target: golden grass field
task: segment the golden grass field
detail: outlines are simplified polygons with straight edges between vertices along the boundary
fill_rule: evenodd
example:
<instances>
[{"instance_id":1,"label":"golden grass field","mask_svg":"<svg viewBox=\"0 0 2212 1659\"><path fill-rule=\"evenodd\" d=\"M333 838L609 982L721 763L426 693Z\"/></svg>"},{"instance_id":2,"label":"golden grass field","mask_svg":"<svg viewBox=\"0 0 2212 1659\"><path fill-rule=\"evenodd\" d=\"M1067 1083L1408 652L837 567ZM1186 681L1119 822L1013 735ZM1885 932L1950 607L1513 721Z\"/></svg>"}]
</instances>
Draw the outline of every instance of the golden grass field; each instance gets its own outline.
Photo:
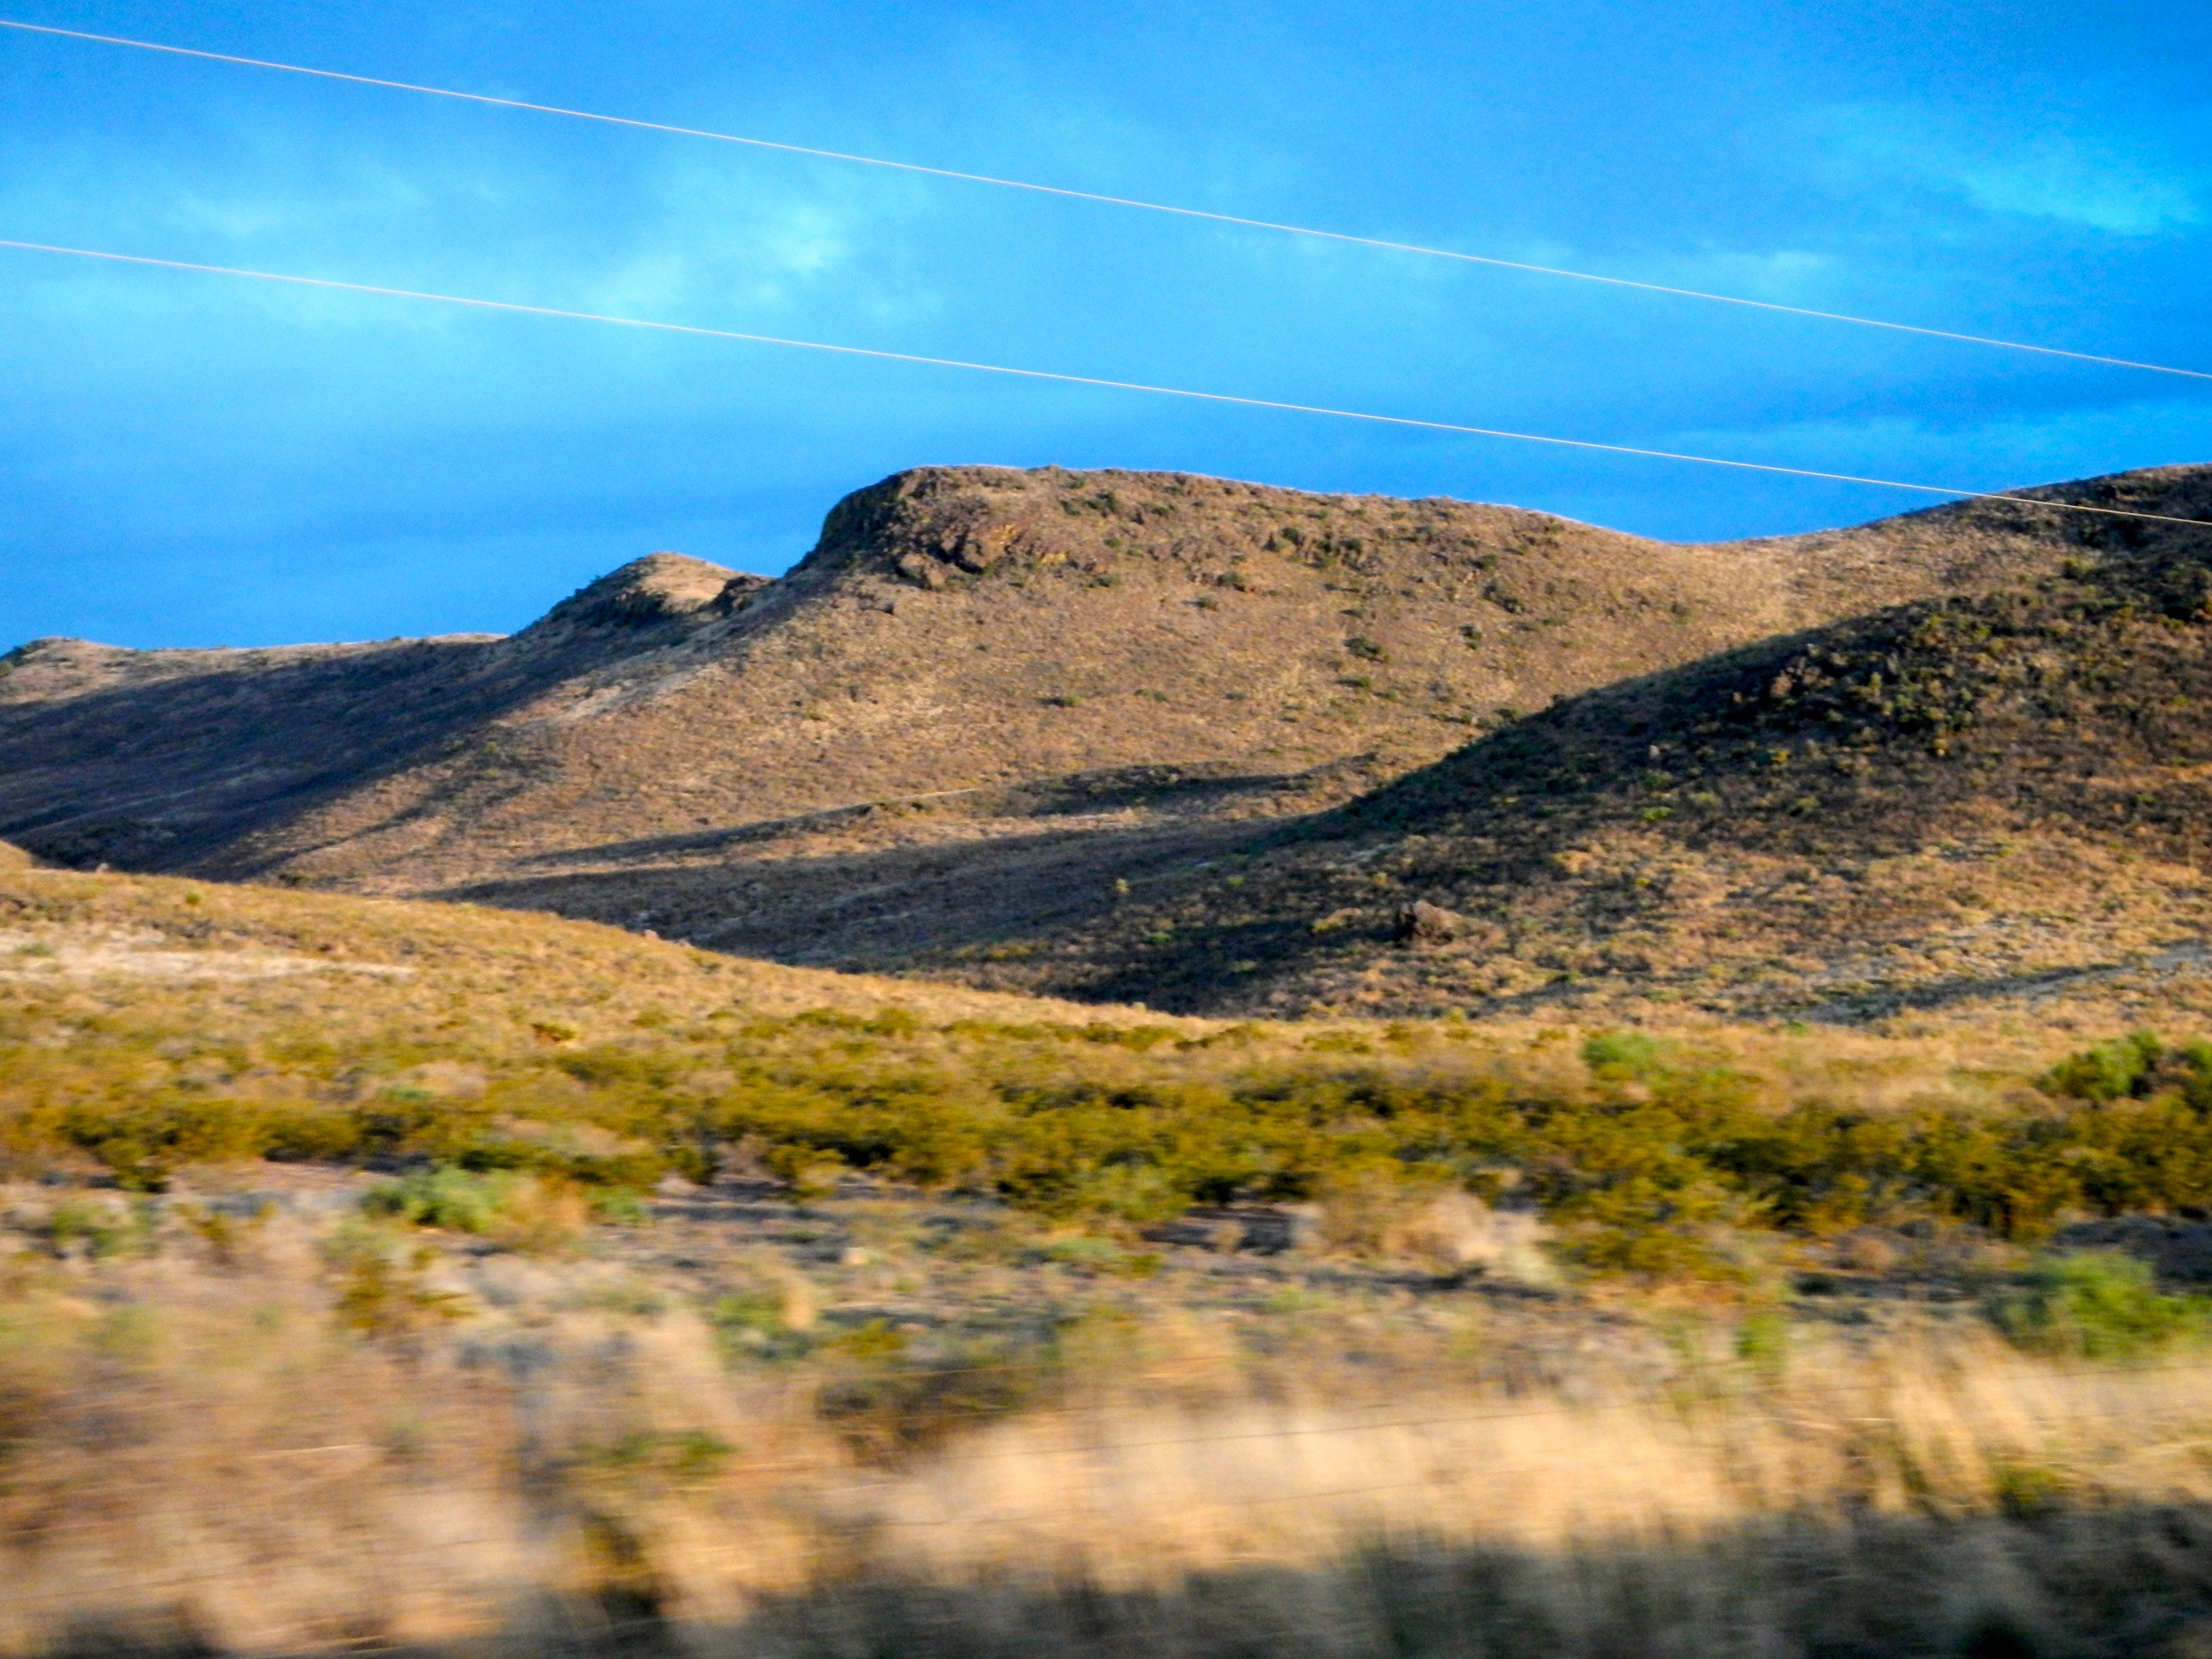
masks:
<instances>
[{"instance_id":1,"label":"golden grass field","mask_svg":"<svg viewBox=\"0 0 2212 1659\"><path fill-rule=\"evenodd\" d=\"M2203 1075L2176 1028L2153 1059L2087 1029L1724 1025L1620 1030L1456 1021L1228 1024L748 963L583 923L455 907L118 876L14 869L0 889L0 1653L658 1650L740 1655L2200 1654L2212 1651L2212 1381L2183 1146ZM2158 1259L2160 1283L2089 1249L2127 1236Z\"/></svg>"}]
</instances>

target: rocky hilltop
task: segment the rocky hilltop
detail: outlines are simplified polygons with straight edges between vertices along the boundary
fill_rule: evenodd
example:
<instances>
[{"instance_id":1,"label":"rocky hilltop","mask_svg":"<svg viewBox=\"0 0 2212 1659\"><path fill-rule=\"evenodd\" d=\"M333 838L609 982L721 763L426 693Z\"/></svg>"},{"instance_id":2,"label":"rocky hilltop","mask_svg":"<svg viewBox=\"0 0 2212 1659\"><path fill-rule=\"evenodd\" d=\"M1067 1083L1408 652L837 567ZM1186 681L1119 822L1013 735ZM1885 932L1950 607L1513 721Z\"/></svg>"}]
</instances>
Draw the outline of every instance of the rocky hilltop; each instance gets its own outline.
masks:
<instances>
[{"instance_id":1,"label":"rocky hilltop","mask_svg":"<svg viewBox=\"0 0 2212 1659\"><path fill-rule=\"evenodd\" d=\"M48 860L399 893L458 895L578 914L799 960L892 967L1061 925L1158 873L1250 834L1250 821L1315 811L1413 769L1565 696L1889 603L2002 586L2051 568L2078 539L2057 515L2007 506L1941 509L1838 532L1715 546L1660 544L1530 512L1448 501L1328 496L1182 475L934 467L896 475L837 504L811 553L773 582L665 553L623 566L518 634L249 651L132 651L42 640L9 654L0 682L0 832Z\"/></svg>"},{"instance_id":2,"label":"rocky hilltop","mask_svg":"<svg viewBox=\"0 0 2212 1659\"><path fill-rule=\"evenodd\" d=\"M1223 850L1207 871L1171 874L1089 924L964 971L971 977L1212 1010L1529 1012L1575 1007L1854 1018L1914 1009L2095 996L2138 1009L2180 1000L2212 1008L2212 467L2106 480L2084 495L2146 512L2208 520L2203 528L2082 517L2051 530L2072 550L2054 568L1996 588L1907 603L1570 698L1334 811Z\"/></svg>"}]
</instances>

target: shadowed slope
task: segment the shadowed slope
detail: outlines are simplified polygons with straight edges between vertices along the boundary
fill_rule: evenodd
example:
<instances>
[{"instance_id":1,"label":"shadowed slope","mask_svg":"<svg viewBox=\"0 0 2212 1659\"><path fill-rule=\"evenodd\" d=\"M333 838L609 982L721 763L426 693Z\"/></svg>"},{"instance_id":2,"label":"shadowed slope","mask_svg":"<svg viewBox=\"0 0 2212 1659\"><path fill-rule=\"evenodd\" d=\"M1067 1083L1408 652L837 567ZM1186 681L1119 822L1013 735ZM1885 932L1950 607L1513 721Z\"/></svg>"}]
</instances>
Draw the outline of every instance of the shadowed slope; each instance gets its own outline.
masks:
<instances>
[{"instance_id":1,"label":"shadowed slope","mask_svg":"<svg viewBox=\"0 0 2212 1659\"><path fill-rule=\"evenodd\" d=\"M1735 1014L1799 1011L1850 1016L1996 998L2047 995L2201 970L2212 915L2203 872L2212 831L2212 532L2089 520L2065 526L2076 554L2058 572L1992 593L1927 600L1748 647L1575 698L1191 878L1170 883L1029 962L966 969L983 979L1217 1010L1319 1006L1391 1011L1678 1002ZM2123 498L2160 512L2212 513L2212 468L2139 477ZM1419 898L1458 913L1455 937L1401 941L1401 909Z\"/></svg>"},{"instance_id":2,"label":"shadowed slope","mask_svg":"<svg viewBox=\"0 0 2212 1659\"><path fill-rule=\"evenodd\" d=\"M247 650L129 651L66 639L33 641L0 662L0 818L23 843L62 863L110 862L155 869L203 867L222 860L242 836L289 819L379 775L422 764L546 691L611 662L661 651L760 582L702 561L656 553L590 585L524 633Z\"/></svg>"}]
</instances>

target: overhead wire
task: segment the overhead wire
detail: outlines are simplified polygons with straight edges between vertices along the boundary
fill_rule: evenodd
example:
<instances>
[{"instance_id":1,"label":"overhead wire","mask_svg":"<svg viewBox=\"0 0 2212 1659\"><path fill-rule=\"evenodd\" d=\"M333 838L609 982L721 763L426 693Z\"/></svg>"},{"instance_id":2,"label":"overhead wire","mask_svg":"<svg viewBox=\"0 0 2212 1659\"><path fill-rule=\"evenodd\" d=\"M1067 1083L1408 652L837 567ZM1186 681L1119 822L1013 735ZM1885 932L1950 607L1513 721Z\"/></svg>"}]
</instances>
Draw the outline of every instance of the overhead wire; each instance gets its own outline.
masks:
<instances>
[{"instance_id":1,"label":"overhead wire","mask_svg":"<svg viewBox=\"0 0 2212 1659\"><path fill-rule=\"evenodd\" d=\"M2130 520L2202 526L2206 520L1984 491L1098 377L340 280L1 239L0 247L569 320L574 320L1282 411L1904 490L1961 500L2002 501ZM2159 374L2212 380L2209 372L1474 254L1202 210L360 75L2 19L0 27L84 40L939 177L1279 233ZM1437 1426L1495 1417L1544 1414L1542 1409L1200 1436L1045 1449L1097 1453L1230 1440ZM1423 1480L1241 1502L1249 1504L1399 1490ZM288 1448L292 1453L341 1449Z\"/></svg>"},{"instance_id":2,"label":"overhead wire","mask_svg":"<svg viewBox=\"0 0 2212 1659\"><path fill-rule=\"evenodd\" d=\"M0 238L0 248L472 308L831 354L1370 423L1898 490L1960 501L1998 501L2100 517L2203 527L2212 520L2051 499L2013 492L1981 490L1443 421L962 359L330 278Z\"/></svg>"},{"instance_id":3,"label":"overhead wire","mask_svg":"<svg viewBox=\"0 0 2212 1659\"><path fill-rule=\"evenodd\" d=\"M2212 380L2210 371L1817 308L1207 210L524 100L9 19L0 19L0 28L278 72L858 165L1434 258L1736 307L2117 368L2199 380Z\"/></svg>"}]
</instances>

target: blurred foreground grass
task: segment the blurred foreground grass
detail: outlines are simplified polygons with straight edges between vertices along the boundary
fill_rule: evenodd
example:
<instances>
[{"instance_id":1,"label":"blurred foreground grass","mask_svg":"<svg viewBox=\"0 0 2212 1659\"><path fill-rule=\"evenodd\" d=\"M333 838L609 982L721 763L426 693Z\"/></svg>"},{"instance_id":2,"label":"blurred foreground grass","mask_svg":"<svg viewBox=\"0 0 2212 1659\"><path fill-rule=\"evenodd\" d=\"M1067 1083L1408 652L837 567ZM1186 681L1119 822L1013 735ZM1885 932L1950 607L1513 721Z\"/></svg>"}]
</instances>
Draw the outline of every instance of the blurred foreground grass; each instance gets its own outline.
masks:
<instances>
[{"instance_id":1,"label":"blurred foreground grass","mask_svg":"<svg viewBox=\"0 0 2212 1659\"><path fill-rule=\"evenodd\" d=\"M2212 1357L2192 1279L2211 1164L2212 1064L2195 1048L2084 1034L1221 1024L787 970L538 917L120 878L9 872L0 889L0 1652L681 1647L737 1654L1972 1653L2212 1651Z\"/></svg>"}]
</instances>

